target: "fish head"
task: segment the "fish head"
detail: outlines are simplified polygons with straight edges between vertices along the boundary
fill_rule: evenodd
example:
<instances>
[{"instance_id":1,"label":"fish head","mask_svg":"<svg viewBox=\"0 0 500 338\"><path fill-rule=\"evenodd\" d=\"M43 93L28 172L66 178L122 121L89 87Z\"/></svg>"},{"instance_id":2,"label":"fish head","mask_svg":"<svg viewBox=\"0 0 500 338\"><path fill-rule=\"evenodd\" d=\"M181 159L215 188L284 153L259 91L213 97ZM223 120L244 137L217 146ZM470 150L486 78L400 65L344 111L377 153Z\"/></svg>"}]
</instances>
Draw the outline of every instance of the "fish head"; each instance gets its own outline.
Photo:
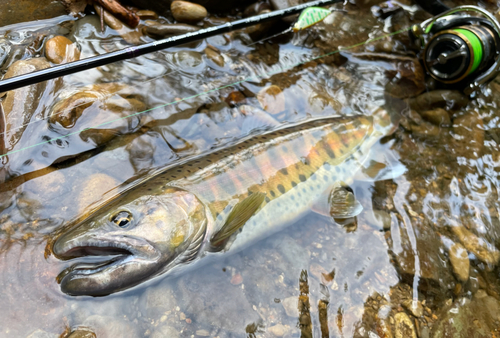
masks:
<instances>
[{"instance_id":1,"label":"fish head","mask_svg":"<svg viewBox=\"0 0 500 338\"><path fill-rule=\"evenodd\" d=\"M141 194L136 191L132 191L92 214L79 224L61 235L53 244L52 251L57 258L64 260L75 259L80 261L66 269L57 277L64 293L75 296L81 295L102 296L132 287L168 270L179 261L186 260L196 254L204 239L207 223L205 208L201 201L193 194L181 189L169 187L155 194Z\"/></svg>"}]
</instances>

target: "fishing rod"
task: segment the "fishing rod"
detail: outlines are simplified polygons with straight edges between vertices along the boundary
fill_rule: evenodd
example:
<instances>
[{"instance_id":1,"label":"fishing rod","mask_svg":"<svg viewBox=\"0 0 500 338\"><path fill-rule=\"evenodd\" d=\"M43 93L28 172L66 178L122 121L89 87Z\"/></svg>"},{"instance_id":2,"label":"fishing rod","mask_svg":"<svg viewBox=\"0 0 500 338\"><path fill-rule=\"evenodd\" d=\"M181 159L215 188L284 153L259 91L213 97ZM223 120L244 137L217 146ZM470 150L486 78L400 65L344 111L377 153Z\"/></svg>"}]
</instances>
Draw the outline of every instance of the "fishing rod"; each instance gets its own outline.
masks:
<instances>
[{"instance_id":1,"label":"fishing rod","mask_svg":"<svg viewBox=\"0 0 500 338\"><path fill-rule=\"evenodd\" d=\"M326 17L331 11L316 6L324 6L336 3L343 2L343 0L317 0L284 9L226 23L221 25L202 29L197 31L175 36L145 44L126 48L121 50L103 54L25 74L0 81L0 93L75 73L109 64L115 62L129 59L153 52L177 46L236 30L300 13L299 18L293 27L293 31L298 31L309 27Z\"/></svg>"}]
</instances>

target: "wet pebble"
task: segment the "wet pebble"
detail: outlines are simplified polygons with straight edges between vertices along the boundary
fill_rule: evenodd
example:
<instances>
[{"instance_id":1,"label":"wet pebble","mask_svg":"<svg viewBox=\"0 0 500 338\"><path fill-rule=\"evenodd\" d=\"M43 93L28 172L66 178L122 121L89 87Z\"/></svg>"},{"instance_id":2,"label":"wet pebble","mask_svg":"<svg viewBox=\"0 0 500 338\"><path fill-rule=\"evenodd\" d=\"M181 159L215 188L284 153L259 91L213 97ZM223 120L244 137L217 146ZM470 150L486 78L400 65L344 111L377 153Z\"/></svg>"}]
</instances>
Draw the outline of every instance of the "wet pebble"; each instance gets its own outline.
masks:
<instances>
[{"instance_id":1,"label":"wet pebble","mask_svg":"<svg viewBox=\"0 0 500 338\"><path fill-rule=\"evenodd\" d=\"M454 142L455 140L454 150L457 156L463 156L474 159L482 156L484 146L485 130L483 121L479 113L471 111L454 119L453 124Z\"/></svg>"},{"instance_id":2,"label":"wet pebble","mask_svg":"<svg viewBox=\"0 0 500 338\"><path fill-rule=\"evenodd\" d=\"M277 324L268 328L267 331L277 337L283 337L289 330L289 328L281 324Z\"/></svg>"},{"instance_id":3,"label":"wet pebble","mask_svg":"<svg viewBox=\"0 0 500 338\"><path fill-rule=\"evenodd\" d=\"M195 23L203 19L208 15L207 10L203 6L189 2L185 1L173 1L171 5L171 10L172 14L176 20L180 22L191 23Z\"/></svg>"},{"instance_id":4,"label":"wet pebble","mask_svg":"<svg viewBox=\"0 0 500 338\"><path fill-rule=\"evenodd\" d=\"M202 329L203 330L198 330L195 332L197 336L199 336L206 337L210 335L209 331Z\"/></svg>"},{"instance_id":5,"label":"wet pebble","mask_svg":"<svg viewBox=\"0 0 500 338\"><path fill-rule=\"evenodd\" d=\"M177 330L174 328L170 326L164 326L160 327L153 332L150 337L153 338L166 338L164 337L173 338L179 338L179 334Z\"/></svg>"},{"instance_id":6,"label":"wet pebble","mask_svg":"<svg viewBox=\"0 0 500 338\"><path fill-rule=\"evenodd\" d=\"M243 281L243 276L242 278L241 274L238 273L233 276L232 277L230 283L233 285L240 285Z\"/></svg>"},{"instance_id":7,"label":"wet pebble","mask_svg":"<svg viewBox=\"0 0 500 338\"><path fill-rule=\"evenodd\" d=\"M293 297L288 297L280 301L282 305L285 310L286 314L290 317L298 318L299 316L298 303L298 298L295 296L291 296Z\"/></svg>"},{"instance_id":8,"label":"wet pebble","mask_svg":"<svg viewBox=\"0 0 500 338\"><path fill-rule=\"evenodd\" d=\"M409 311L417 318L423 317L422 316L424 312L422 304L419 301L415 302L414 301L410 299L403 302L402 303L403 306Z\"/></svg>"},{"instance_id":9,"label":"wet pebble","mask_svg":"<svg viewBox=\"0 0 500 338\"><path fill-rule=\"evenodd\" d=\"M49 333L40 329L35 331L25 338L59 338L59 335L53 333Z\"/></svg>"},{"instance_id":10,"label":"wet pebble","mask_svg":"<svg viewBox=\"0 0 500 338\"><path fill-rule=\"evenodd\" d=\"M462 282L466 282L469 278L470 261L468 255L467 251L463 245L456 243L450 247L449 252L450 261L452 265L454 273L458 279Z\"/></svg>"},{"instance_id":11,"label":"wet pebble","mask_svg":"<svg viewBox=\"0 0 500 338\"><path fill-rule=\"evenodd\" d=\"M397 313L394 317L395 323L395 338L417 338L415 330L413 323L408 316L403 312L399 312L401 313Z\"/></svg>"},{"instance_id":12,"label":"wet pebble","mask_svg":"<svg viewBox=\"0 0 500 338\"><path fill-rule=\"evenodd\" d=\"M147 317L153 320L159 319L163 316L169 311L173 311L177 307L177 303L174 292L173 292L170 284L163 285L163 288L161 284L156 286L148 288L141 296L139 303L140 308Z\"/></svg>"},{"instance_id":13,"label":"wet pebble","mask_svg":"<svg viewBox=\"0 0 500 338\"><path fill-rule=\"evenodd\" d=\"M487 242L483 239L478 237L470 231L463 226L451 226L452 231L458 238L463 245L468 251L473 253L479 260L487 264L492 265L496 265L500 258L500 253L494 246Z\"/></svg>"},{"instance_id":14,"label":"wet pebble","mask_svg":"<svg viewBox=\"0 0 500 338\"><path fill-rule=\"evenodd\" d=\"M408 101L412 109L423 111L438 108L459 109L464 107L468 104L469 100L464 94L457 90L436 90L424 93L414 98L409 99Z\"/></svg>"},{"instance_id":15,"label":"wet pebble","mask_svg":"<svg viewBox=\"0 0 500 338\"><path fill-rule=\"evenodd\" d=\"M96 334L91 330L87 328L78 328L70 333L67 337L63 337L66 338L97 338Z\"/></svg>"},{"instance_id":16,"label":"wet pebble","mask_svg":"<svg viewBox=\"0 0 500 338\"><path fill-rule=\"evenodd\" d=\"M268 112L273 115L279 114L281 112L285 109L285 98L284 94L281 89L281 88L275 85L271 85L271 86L261 89L257 95L258 100L263 110Z\"/></svg>"},{"instance_id":17,"label":"wet pebble","mask_svg":"<svg viewBox=\"0 0 500 338\"><path fill-rule=\"evenodd\" d=\"M156 19L158 18L158 14L155 12L151 10L138 10L136 13L137 16L144 20L151 19Z\"/></svg>"},{"instance_id":18,"label":"wet pebble","mask_svg":"<svg viewBox=\"0 0 500 338\"><path fill-rule=\"evenodd\" d=\"M137 330L137 326L125 320L124 320L110 316L106 316L92 315L85 320L84 325L90 327L95 330L95 335L98 337L119 337L128 338L139 337Z\"/></svg>"},{"instance_id":19,"label":"wet pebble","mask_svg":"<svg viewBox=\"0 0 500 338\"><path fill-rule=\"evenodd\" d=\"M171 36L184 34L194 32L201 28L187 24L162 24L152 21L146 21L146 25L144 28L144 33L153 38L162 38Z\"/></svg>"},{"instance_id":20,"label":"wet pebble","mask_svg":"<svg viewBox=\"0 0 500 338\"><path fill-rule=\"evenodd\" d=\"M45 45L45 54L47 59L51 62L57 64L76 61L80 59L80 52L76 45L70 40L63 36L57 36L48 40Z\"/></svg>"},{"instance_id":21,"label":"wet pebble","mask_svg":"<svg viewBox=\"0 0 500 338\"><path fill-rule=\"evenodd\" d=\"M425 120L434 124L434 125L447 127L451 125L451 120L449 114L446 110L441 108L437 108L437 109L422 111L420 114Z\"/></svg>"},{"instance_id":22,"label":"wet pebble","mask_svg":"<svg viewBox=\"0 0 500 338\"><path fill-rule=\"evenodd\" d=\"M204 49L204 51L208 58L211 60L220 67L223 67L225 62L223 56L216 50L212 48L208 47Z\"/></svg>"}]
</instances>

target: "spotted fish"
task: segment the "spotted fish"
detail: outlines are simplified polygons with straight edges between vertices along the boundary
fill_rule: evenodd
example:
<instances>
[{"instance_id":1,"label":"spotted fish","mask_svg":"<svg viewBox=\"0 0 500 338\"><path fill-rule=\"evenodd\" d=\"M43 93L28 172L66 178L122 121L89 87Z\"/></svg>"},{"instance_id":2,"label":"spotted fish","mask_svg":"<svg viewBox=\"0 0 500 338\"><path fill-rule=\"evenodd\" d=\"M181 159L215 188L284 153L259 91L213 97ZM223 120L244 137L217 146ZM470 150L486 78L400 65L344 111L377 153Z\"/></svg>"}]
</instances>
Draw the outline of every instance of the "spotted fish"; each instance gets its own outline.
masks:
<instances>
[{"instance_id":1,"label":"spotted fish","mask_svg":"<svg viewBox=\"0 0 500 338\"><path fill-rule=\"evenodd\" d=\"M51 248L55 256L62 260L76 259L76 263L62 271L58 278L62 292L71 295L102 296L132 287L162 275L177 275L185 270L218 258L223 253L235 252L290 225L319 205L325 206L330 191L341 182L348 181L361 166L370 148L382 137L392 131L394 127L385 111L380 110L372 116L361 116L346 118L322 118L250 137L234 145L207 155L192 158L159 172L129 188L57 238Z\"/></svg>"}]
</instances>

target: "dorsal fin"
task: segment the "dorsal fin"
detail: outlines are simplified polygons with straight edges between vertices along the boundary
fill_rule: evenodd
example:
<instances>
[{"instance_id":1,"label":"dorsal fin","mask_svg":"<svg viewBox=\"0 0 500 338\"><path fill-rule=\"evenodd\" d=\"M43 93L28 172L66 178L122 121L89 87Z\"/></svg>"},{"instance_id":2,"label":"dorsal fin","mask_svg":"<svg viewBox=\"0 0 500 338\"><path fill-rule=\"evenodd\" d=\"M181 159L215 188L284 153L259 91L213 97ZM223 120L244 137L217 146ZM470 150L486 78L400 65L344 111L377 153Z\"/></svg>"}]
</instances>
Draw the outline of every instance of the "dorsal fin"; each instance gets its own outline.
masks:
<instances>
[{"instance_id":1,"label":"dorsal fin","mask_svg":"<svg viewBox=\"0 0 500 338\"><path fill-rule=\"evenodd\" d=\"M236 204L229 214L225 221L223 226L216 232L213 235L210 240L212 251L219 251L223 249L233 234L235 234L257 210L261 205L265 197L265 193L259 192L250 195L240 202Z\"/></svg>"}]
</instances>

